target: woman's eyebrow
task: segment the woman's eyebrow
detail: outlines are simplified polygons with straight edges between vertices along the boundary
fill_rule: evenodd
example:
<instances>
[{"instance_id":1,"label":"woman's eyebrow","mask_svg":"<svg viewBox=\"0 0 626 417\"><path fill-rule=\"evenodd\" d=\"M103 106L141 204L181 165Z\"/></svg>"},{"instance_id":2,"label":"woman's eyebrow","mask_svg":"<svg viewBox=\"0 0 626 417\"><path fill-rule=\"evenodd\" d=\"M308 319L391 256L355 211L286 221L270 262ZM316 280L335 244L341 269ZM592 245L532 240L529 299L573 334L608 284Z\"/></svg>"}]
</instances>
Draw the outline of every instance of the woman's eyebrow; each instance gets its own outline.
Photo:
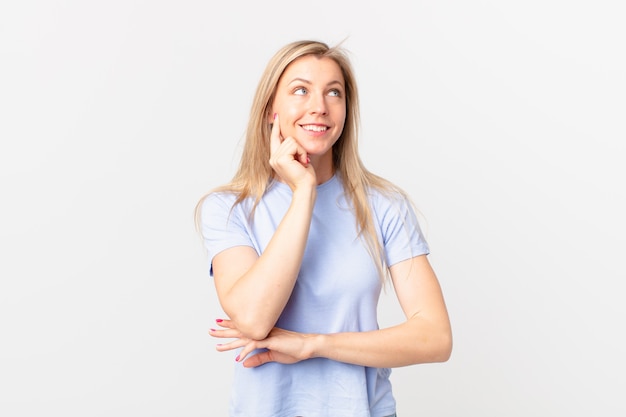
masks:
<instances>
[{"instance_id":1,"label":"woman's eyebrow","mask_svg":"<svg viewBox=\"0 0 626 417\"><path fill-rule=\"evenodd\" d=\"M293 79L288 83L291 84L295 82L301 82L307 84L311 84L311 81L302 78L298 78L298 77Z\"/></svg>"},{"instance_id":2,"label":"woman's eyebrow","mask_svg":"<svg viewBox=\"0 0 626 417\"><path fill-rule=\"evenodd\" d=\"M296 77L289 82L289 84L293 84L295 82L299 82L304 83L309 85L313 83L309 80L302 78ZM341 81L337 80L334 80L329 82L328 81L327 86L328 86L337 84L343 87L343 83Z\"/></svg>"}]
</instances>

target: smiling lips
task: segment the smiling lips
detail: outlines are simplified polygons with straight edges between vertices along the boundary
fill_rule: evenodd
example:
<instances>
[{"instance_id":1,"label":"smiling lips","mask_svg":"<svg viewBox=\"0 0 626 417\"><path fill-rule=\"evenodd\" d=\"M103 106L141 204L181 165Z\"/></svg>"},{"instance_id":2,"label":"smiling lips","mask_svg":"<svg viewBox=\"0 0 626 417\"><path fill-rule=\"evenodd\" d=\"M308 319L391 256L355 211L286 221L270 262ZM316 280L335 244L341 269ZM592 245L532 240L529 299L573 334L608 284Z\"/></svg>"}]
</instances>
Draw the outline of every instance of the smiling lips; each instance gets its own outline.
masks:
<instances>
[{"instance_id":1,"label":"smiling lips","mask_svg":"<svg viewBox=\"0 0 626 417\"><path fill-rule=\"evenodd\" d=\"M317 132L323 132L329 129L328 128L328 127L329 126L308 124L309 125L301 125L302 128L308 131Z\"/></svg>"}]
</instances>

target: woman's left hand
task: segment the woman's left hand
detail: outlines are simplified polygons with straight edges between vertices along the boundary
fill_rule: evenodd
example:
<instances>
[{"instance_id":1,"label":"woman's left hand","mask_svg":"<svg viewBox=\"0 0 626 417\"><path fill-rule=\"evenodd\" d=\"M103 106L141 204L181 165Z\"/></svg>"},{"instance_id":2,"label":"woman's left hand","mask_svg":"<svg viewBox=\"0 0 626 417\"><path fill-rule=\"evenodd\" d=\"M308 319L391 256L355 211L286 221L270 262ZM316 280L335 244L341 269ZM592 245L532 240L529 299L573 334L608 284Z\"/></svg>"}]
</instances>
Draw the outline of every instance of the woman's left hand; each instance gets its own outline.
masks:
<instances>
[{"instance_id":1,"label":"woman's left hand","mask_svg":"<svg viewBox=\"0 0 626 417\"><path fill-rule=\"evenodd\" d=\"M292 364L312 357L311 342L314 335L310 335L286 330L274 327L265 339L261 340L255 340L244 337L234 326L233 322L229 320L222 320L217 323L225 329L221 330L211 330L211 336L219 338L230 338L235 340L227 343L218 345L216 349L221 352L229 351L234 349L243 348L235 360L239 362L243 361L244 367L256 367L264 364L268 362L276 362L286 364ZM245 358L256 349L268 349L266 350Z\"/></svg>"}]
</instances>

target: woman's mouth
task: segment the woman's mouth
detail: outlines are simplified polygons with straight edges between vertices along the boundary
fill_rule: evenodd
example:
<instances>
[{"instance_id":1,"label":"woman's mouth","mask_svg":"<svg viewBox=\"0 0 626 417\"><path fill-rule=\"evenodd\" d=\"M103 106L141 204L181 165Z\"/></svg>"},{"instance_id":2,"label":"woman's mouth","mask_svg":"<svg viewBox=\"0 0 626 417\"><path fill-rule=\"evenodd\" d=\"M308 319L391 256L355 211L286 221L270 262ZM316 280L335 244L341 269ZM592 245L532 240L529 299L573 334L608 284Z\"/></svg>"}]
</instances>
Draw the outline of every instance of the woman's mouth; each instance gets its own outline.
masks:
<instances>
[{"instance_id":1,"label":"woman's mouth","mask_svg":"<svg viewBox=\"0 0 626 417\"><path fill-rule=\"evenodd\" d=\"M327 130L328 130L328 126L320 125L307 124L305 125L301 125L301 127L305 130L313 132L323 132Z\"/></svg>"}]
</instances>

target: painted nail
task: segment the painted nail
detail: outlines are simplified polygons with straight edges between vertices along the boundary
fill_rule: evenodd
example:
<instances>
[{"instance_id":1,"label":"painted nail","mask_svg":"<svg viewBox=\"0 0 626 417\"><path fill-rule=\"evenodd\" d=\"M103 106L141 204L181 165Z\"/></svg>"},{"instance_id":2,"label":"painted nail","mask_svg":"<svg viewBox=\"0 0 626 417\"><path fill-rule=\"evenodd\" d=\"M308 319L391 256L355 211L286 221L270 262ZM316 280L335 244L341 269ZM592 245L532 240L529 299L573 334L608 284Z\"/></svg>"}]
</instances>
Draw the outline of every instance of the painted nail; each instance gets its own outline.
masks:
<instances>
[{"instance_id":1,"label":"painted nail","mask_svg":"<svg viewBox=\"0 0 626 417\"><path fill-rule=\"evenodd\" d=\"M218 319L220 318L216 319L216 322L219 323L223 322L223 319Z\"/></svg>"},{"instance_id":2,"label":"painted nail","mask_svg":"<svg viewBox=\"0 0 626 417\"><path fill-rule=\"evenodd\" d=\"M241 355L237 355L235 359L236 362L239 362L240 356Z\"/></svg>"},{"instance_id":3,"label":"painted nail","mask_svg":"<svg viewBox=\"0 0 626 417\"><path fill-rule=\"evenodd\" d=\"M211 328L210 331L212 332L216 332L216 329Z\"/></svg>"},{"instance_id":4,"label":"painted nail","mask_svg":"<svg viewBox=\"0 0 626 417\"><path fill-rule=\"evenodd\" d=\"M277 117L277 113L274 113L273 117L274 121Z\"/></svg>"}]
</instances>

